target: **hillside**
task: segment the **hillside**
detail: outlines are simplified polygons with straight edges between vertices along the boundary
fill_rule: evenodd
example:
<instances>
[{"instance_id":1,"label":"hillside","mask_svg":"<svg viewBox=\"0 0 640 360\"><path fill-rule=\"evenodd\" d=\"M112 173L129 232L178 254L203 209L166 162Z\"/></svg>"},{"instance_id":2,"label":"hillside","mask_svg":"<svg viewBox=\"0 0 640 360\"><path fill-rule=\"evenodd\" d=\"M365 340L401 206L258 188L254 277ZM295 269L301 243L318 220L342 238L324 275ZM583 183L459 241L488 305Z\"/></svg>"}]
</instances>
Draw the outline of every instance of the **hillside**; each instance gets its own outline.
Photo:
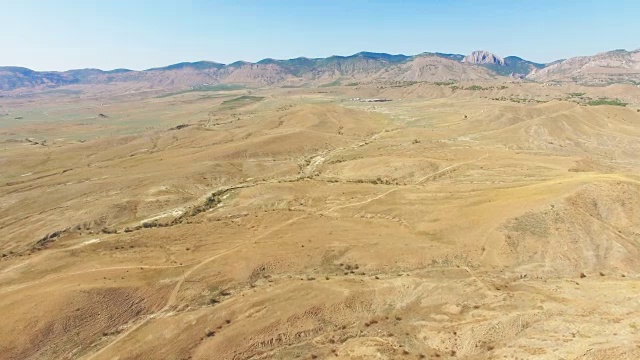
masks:
<instances>
[{"instance_id":1,"label":"hillside","mask_svg":"<svg viewBox=\"0 0 640 360\"><path fill-rule=\"evenodd\" d=\"M10 66L0 67L0 90L11 90L19 88L36 87L56 87L75 83L79 82L78 78L74 78L68 74L57 72L37 72L27 68Z\"/></svg>"},{"instance_id":2,"label":"hillside","mask_svg":"<svg viewBox=\"0 0 640 360\"><path fill-rule=\"evenodd\" d=\"M543 82L573 82L588 85L604 85L614 83L623 83L640 84L640 49L634 51L616 50L602 53L591 56L584 56L571 58L554 64L544 68L535 70L527 76L528 79Z\"/></svg>"},{"instance_id":3,"label":"hillside","mask_svg":"<svg viewBox=\"0 0 640 360\"><path fill-rule=\"evenodd\" d=\"M0 97L0 165L0 312L0 356L3 360L290 359L390 360L403 359L489 360L494 359L638 359L640 263L640 88L628 85L593 87L515 82L502 86L461 88L420 82L400 85L384 82L330 88L267 87L250 89L225 86L215 93L190 91L146 98L69 96L55 92L29 97ZM454 75L481 80L497 76L488 69L426 53L377 69L378 60L334 59L323 73L301 72L301 77L329 79L328 73L349 73L357 63L362 77L399 79L446 78ZM186 65L143 73L159 83L204 74L270 81L291 73L282 65L270 62L199 69ZM629 106L586 105L574 97L628 97ZM394 100L374 104L352 100L356 97L389 98ZM85 70L86 78L106 76L93 70ZM140 72L122 72L121 76L139 76Z\"/></svg>"}]
</instances>

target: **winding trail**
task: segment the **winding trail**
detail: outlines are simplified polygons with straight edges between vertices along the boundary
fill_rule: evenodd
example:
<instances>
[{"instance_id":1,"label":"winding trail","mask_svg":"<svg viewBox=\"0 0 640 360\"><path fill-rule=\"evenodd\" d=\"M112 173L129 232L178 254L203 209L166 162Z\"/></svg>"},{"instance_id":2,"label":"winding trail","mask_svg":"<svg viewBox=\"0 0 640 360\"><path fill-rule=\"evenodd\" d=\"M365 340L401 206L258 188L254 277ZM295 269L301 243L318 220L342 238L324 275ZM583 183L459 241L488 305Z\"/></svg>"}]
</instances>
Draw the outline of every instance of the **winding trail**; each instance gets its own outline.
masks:
<instances>
[{"instance_id":1,"label":"winding trail","mask_svg":"<svg viewBox=\"0 0 640 360\"><path fill-rule=\"evenodd\" d=\"M368 199L363 201L342 205L335 206L323 212L323 214L328 214L336 210L354 206L363 205L379 199L386 196L391 193L403 188L404 187L396 187L381 194ZM448 170L481 160L489 156L486 154L478 158L464 162L451 165L435 172L429 174L423 177L412 185L418 185L427 179L431 177L435 176Z\"/></svg>"},{"instance_id":2,"label":"winding trail","mask_svg":"<svg viewBox=\"0 0 640 360\"><path fill-rule=\"evenodd\" d=\"M165 268L177 268L190 267L176 283L170 293L164 306L159 310L140 319L125 331L119 334L108 343L94 352L82 356L84 360L96 359L117 344L121 342L134 332L152 320L168 314L178 303L179 295L183 285L190 276L208 264L215 260L238 250L248 245L253 244L281 229L309 216L311 214L303 214L275 226L249 241L243 242L228 249L206 258L181 265L135 266L123 266L93 269L57 275L3 289L0 293L4 293L58 278L83 274L92 272L127 269L146 268L158 269ZM397 130L397 129L381 131L353 145L324 151L311 156L312 161L297 176L238 184L224 188L231 190L256 186L264 184L299 180L313 171L331 156L344 150L362 147L374 141L385 133ZM402 188L396 187L383 193L359 202L335 206L318 214L322 215L330 213L340 209L366 204L384 197ZM489 156L487 154L476 159L451 165L423 177L412 185L418 185L430 178L455 168L484 159ZM65 249L60 249L57 251L66 251L83 245L81 244ZM464 268L472 277L477 278L470 270ZM10 271L13 269L6 269L2 272Z\"/></svg>"},{"instance_id":3,"label":"winding trail","mask_svg":"<svg viewBox=\"0 0 640 360\"><path fill-rule=\"evenodd\" d=\"M182 286L188 277L200 268L214 260L237 250L244 246L245 246L270 235L274 232L295 222L308 216L308 214L304 214L282 223L272 228L266 232L255 238L250 242L241 243L231 248L205 259L201 261L184 273L183 277L175 285L166 303L163 308L156 312L147 316L136 324L132 326L124 332L120 334L112 341L97 351L84 357L85 360L91 360L102 354L107 350L124 339L133 332L153 319L157 318L171 309L177 302L179 292Z\"/></svg>"},{"instance_id":4,"label":"winding trail","mask_svg":"<svg viewBox=\"0 0 640 360\"><path fill-rule=\"evenodd\" d=\"M116 270L121 270L138 269L142 268L147 269L154 269L175 268L184 267L198 263L202 260L195 261L180 265L134 265L111 267L98 268L79 271L59 274L47 277L34 281L11 286L0 290L0 294L11 292L22 288L39 284L60 278L65 277L85 274L93 272Z\"/></svg>"},{"instance_id":5,"label":"winding trail","mask_svg":"<svg viewBox=\"0 0 640 360\"><path fill-rule=\"evenodd\" d=\"M476 162L485 158L488 157L488 153L476 159L452 165L444 168L433 173L427 175L418 180L415 184L417 185L429 178L435 176L444 172L448 170L462 166L468 164Z\"/></svg>"}]
</instances>

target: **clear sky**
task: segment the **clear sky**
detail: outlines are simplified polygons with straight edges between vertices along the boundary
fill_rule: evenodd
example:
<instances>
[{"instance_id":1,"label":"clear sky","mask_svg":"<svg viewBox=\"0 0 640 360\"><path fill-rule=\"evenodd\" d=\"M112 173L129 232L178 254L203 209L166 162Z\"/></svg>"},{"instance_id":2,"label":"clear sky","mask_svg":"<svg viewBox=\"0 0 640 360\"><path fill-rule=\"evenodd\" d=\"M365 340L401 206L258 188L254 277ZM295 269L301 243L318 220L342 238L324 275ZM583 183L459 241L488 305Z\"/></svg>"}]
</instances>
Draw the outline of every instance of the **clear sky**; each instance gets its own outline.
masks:
<instances>
[{"instance_id":1,"label":"clear sky","mask_svg":"<svg viewBox=\"0 0 640 360\"><path fill-rule=\"evenodd\" d=\"M348 55L361 51L413 54L428 52L468 53L478 49L488 50L502 56L515 55L534 61L541 62L623 48L630 50L640 48L640 1L541 0L479 1L429 1L297 0L212 1L114 0L0 0L0 65L24 66L37 70L60 70L91 67L106 69L120 68L143 69L185 61L207 60L228 63L238 60L255 61L268 57L280 59L302 56L311 57L324 57L332 55Z\"/></svg>"}]
</instances>

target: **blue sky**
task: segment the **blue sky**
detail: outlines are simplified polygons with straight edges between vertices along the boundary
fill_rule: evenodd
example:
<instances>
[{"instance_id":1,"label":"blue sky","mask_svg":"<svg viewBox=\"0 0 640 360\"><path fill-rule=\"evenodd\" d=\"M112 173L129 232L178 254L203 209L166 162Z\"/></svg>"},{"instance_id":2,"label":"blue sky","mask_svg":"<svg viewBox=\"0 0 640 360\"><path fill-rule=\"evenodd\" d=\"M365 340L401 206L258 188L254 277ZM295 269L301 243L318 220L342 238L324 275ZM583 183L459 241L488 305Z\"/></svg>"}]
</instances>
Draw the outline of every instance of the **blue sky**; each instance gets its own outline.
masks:
<instances>
[{"instance_id":1,"label":"blue sky","mask_svg":"<svg viewBox=\"0 0 640 360\"><path fill-rule=\"evenodd\" d=\"M363 50L411 55L427 51L465 54L478 49L485 49L502 56L517 55L530 60L541 62L623 48L630 50L640 48L640 1L545 1L490 1L364 1L360 0L326 1L258 1L194 1L46 0L0 0L0 65L17 65L39 70L61 70L91 67L109 69L125 67L138 70L184 61L209 60L228 63L238 60L255 61L265 58L322 57L333 55L349 55Z\"/></svg>"}]
</instances>

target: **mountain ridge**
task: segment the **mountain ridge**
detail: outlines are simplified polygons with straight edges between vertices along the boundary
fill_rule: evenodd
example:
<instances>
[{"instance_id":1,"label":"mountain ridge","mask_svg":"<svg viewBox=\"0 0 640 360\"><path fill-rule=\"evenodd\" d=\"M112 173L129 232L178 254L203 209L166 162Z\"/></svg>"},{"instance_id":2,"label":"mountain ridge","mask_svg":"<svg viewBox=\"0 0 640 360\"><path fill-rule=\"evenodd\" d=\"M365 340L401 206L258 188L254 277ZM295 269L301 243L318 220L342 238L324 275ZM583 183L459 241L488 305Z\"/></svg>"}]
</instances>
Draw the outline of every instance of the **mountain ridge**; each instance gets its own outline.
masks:
<instances>
[{"instance_id":1,"label":"mountain ridge","mask_svg":"<svg viewBox=\"0 0 640 360\"><path fill-rule=\"evenodd\" d=\"M590 56L575 57L543 64L523 59L517 56L501 57L484 50L477 50L468 55L433 52L425 52L415 55L393 54L363 51L347 56L334 55L323 58L300 57L289 59L266 58L256 62L238 61L228 64L205 60L192 62L183 62L138 71L126 69L105 70L90 68L61 71L37 71L17 66L0 66L0 91L10 91L18 89L44 89L72 85L95 84L105 84L117 82L139 82L150 86L179 87L207 84L239 84L256 86L318 84L333 82L390 80L405 81L460 81L487 80L507 76L535 81L565 81L592 84L619 82L640 83L640 51L615 50Z\"/></svg>"},{"instance_id":2,"label":"mountain ridge","mask_svg":"<svg viewBox=\"0 0 640 360\"><path fill-rule=\"evenodd\" d=\"M485 70L469 68L463 71L455 64L464 56L456 54L426 53L413 56L362 51L355 54L346 56L334 55L324 58L310 58L302 57L281 60L268 58L255 62L238 61L226 64L209 61L183 62L139 71L120 69L108 71L97 69L77 69L58 72L40 72L18 67L0 67L0 90L8 91L23 88L48 88L79 84L93 84L137 81L155 86L191 86L205 84L228 84L233 83L258 86L282 84L301 84L311 82L332 82L340 79L357 81L382 79L395 80L408 78L418 80L435 80L492 78ZM424 56L435 56L439 60L430 62L429 66L438 68L427 71L414 69ZM381 74L385 71L396 74L396 78L389 79L387 75ZM457 74L452 68L458 68Z\"/></svg>"},{"instance_id":3,"label":"mountain ridge","mask_svg":"<svg viewBox=\"0 0 640 360\"><path fill-rule=\"evenodd\" d=\"M580 56L567 59L563 61L550 64L544 68L535 70L530 73L527 78L534 81L553 82L569 82L587 85L599 85L615 83L630 83L636 85L640 85L640 49L629 51L622 49L617 49L611 51L603 52L590 56Z\"/></svg>"}]
</instances>

